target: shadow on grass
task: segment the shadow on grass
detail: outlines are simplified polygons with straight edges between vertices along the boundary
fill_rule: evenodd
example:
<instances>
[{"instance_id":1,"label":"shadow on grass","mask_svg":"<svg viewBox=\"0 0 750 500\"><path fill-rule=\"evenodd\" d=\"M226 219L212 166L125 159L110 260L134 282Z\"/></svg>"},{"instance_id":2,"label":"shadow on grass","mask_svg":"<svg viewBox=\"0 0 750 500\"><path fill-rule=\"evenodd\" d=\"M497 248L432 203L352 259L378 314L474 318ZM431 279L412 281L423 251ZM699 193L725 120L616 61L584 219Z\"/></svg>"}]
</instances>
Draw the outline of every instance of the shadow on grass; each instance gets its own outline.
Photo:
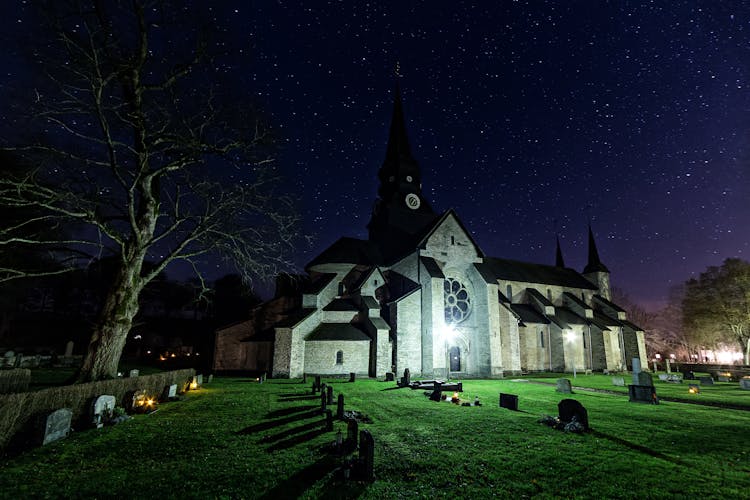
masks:
<instances>
[{"instance_id":1,"label":"shadow on grass","mask_svg":"<svg viewBox=\"0 0 750 500\"><path fill-rule=\"evenodd\" d=\"M297 498L301 496L314 484L323 479L334 471L338 466L335 459L329 455L321 458L316 462L289 477L286 481L271 489L259 498L262 500L277 500L280 498ZM344 485L334 485L329 478L326 482L326 498L357 498L364 487L357 483L344 483ZM342 489L341 486L352 486L349 488Z\"/></svg>"},{"instance_id":2,"label":"shadow on grass","mask_svg":"<svg viewBox=\"0 0 750 500\"><path fill-rule=\"evenodd\" d=\"M327 432L325 429L325 422L315 422L314 424L319 428L290 438L276 443L270 446L265 450L269 453L289 448L313 439Z\"/></svg>"},{"instance_id":3,"label":"shadow on grass","mask_svg":"<svg viewBox=\"0 0 750 500\"><path fill-rule=\"evenodd\" d=\"M279 426L318 416L320 415L320 410L311 410L285 418L263 422L250 426L235 432L236 435L252 434L261 431L270 429Z\"/></svg>"},{"instance_id":4,"label":"shadow on grass","mask_svg":"<svg viewBox=\"0 0 750 500\"><path fill-rule=\"evenodd\" d=\"M382 391L387 391L403 389L409 388L406 386L396 386L394 387L390 387L383 389L380 390Z\"/></svg>"},{"instance_id":5,"label":"shadow on grass","mask_svg":"<svg viewBox=\"0 0 750 500\"><path fill-rule=\"evenodd\" d=\"M634 450L662 460L664 460L677 465L688 467L690 464L647 447L633 443L619 437L607 434L591 429L590 433L594 436L606 439Z\"/></svg>"},{"instance_id":6,"label":"shadow on grass","mask_svg":"<svg viewBox=\"0 0 750 500\"><path fill-rule=\"evenodd\" d=\"M283 431L273 435L265 436L261 441L268 443L272 443L280 440L306 431L318 429L323 425L325 425L325 422L321 423L320 421L314 421L309 423Z\"/></svg>"},{"instance_id":7,"label":"shadow on grass","mask_svg":"<svg viewBox=\"0 0 750 500\"><path fill-rule=\"evenodd\" d=\"M279 401L283 402L292 401L312 400L316 399L320 399L320 395L315 395L309 394L305 395L297 393L298 394L283 394L279 396Z\"/></svg>"},{"instance_id":8,"label":"shadow on grass","mask_svg":"<svg viewBox=\"0 0 750 500\"><path fill-rule=\"evenodd\" d=\"M286 416L301 412L301 411L317 409L318 405L303 405L305 406L300 406L282 409L277 410L269 412L266 416L266 419L283 417Z\"/></svg>"}]
</instances>

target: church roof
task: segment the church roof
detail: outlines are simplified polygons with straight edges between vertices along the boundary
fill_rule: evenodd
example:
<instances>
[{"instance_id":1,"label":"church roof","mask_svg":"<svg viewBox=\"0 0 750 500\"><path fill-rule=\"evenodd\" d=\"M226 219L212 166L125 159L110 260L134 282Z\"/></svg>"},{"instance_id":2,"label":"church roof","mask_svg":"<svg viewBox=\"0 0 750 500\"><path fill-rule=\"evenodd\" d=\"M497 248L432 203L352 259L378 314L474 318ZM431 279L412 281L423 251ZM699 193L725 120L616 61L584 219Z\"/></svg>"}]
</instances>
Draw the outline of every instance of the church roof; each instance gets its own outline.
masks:
<instances>
[{"instance_id":1,"label":"church roof","mask_svg":"<svg viewBox=\"0 0 750 500\"><path fill-rule=\"evenodd\" d=\"M637 331L642 331L643 333L644 329L627 320L620 321L624 327Z\"/></svg>"},{"instance_id":2,"label":"church roof","mask_svg":"<svg viewBox=\"0 0 750 500\"><path fill-rule=\"evenodd\" d=\"M434 258L428 257L420 257L420 260L429 274L433 278L443 278L445 277L437 262Z\"/></svg>"},{"instance_id":3,"label":"church roof","mask_svg":"<svg viewBox=\"0 0 750 500\"><path fill-rule=\"evenodd\" d=\"M341 298L336 298L323 308L324 311L357 311L359 310L357 306L351 299Z\"/></svg>"},{"instance_id":4,"label":"church roof","mask_svg":"<svg viewBox=\"0 0 750 500\"><path fill-rule=\"evenodd\" d=\"M306 269L321 264L335 264L337 263L350 264L375 265L381 263L382 258L376 246L372 242L348 237L342 237L307 264Z\"/></svg>"},{"instance_id":5,"label":"church roof","mask_svg":"<svg viewBox=\"0 0 750 500\"><path fill-rule=\"evenodd\" d=\"M571 293L566 291L567 292L563 292L563 296L567 299L576 304L580 307L584 309L594 309L589 305L585 303L585 302L575 295Z\"/></svg>"},{"instance_id":6,"label":"church roof","mask_svg":"<svg viewBox=\"0 0 750 500\"><path fill-rule=\"evenodd\" d=\"M573 311L566 307L555 307L555 317L562 322L568 325L587 325L588 321L584 318L580 316Z\"/></svg>"},{"instance_id":7,"label":"church roof","mask_svg":"<svg viewBox=\"0 0 750 500\"><path fill-rule=\"evenodd\" d=\"M592 289L598 288L573 269L524 262L498 258L486 257L483 263L475 265L479 269L484 268L481 272L483 276L487 273L492 274L497 279L530 283L536 283L554 285L573 288Z\"/></svg>"},{"instance_id":8,"label":"church roof","mask_svg":"<svg viewBox=\"0 0 750 500\"><path fill-rule=\"evenodd\" d=\"M626 312L625 310L616 304L608 300L600 295L597 294L593 296L594 300L612 309L616 312Z\"/></svg>"},{"instance_id":9,"label":"church roof","mask_svg":"<svg viewBox=\"0 0 750 500\"><path fill-rule=\"evenodd\" d=\"M526 290L529 295L533 297L541 303L542 305L547 306L553 306L553 304L537 290L533 288L527 288Z\"/></svg>"},{"instance_id":10,"label":"church roof","mask_svg":"<svg viewBox=\"0 0 750 500\"><path fill-rule=\"evenodd\" d=\"M293 313L280 321L274 324L275 327L280 328L293 328L316 311L316 309L312 308L303 308L293 312Z\"/></svg>"},{"instance_id":11,"label":"church roof","mask_svg":"<svg viewBox=\"0 0 750 500\"><path fill-rule=\"evenodd\" d=\"M305 338L305 341L371 341L370 337L361 329L361 325L349 323L322 323Z\"/></svg>"},{"instance_id":12,"label":"church roof","mask_svg":"<svg viewBox=\"0 0 750 500\"><path fill-rule=\"evenodd\" d=\"M326 273L318 276L315 280L310 283L303 289L303 293L312 294L316 294L323 290L337 275L333 273Z\"/></svg>"},{"instance_id":13,"label":"church roof","mask_svg":"<svg viewBox=\"0 0 750 500\"><path fill-rule=\"evenodd\" d=\"M530 304L511 304L511 308L518 316L523 323L528 323L549 324L551 321L541 314Z\"/></svg>"}]
</instances>

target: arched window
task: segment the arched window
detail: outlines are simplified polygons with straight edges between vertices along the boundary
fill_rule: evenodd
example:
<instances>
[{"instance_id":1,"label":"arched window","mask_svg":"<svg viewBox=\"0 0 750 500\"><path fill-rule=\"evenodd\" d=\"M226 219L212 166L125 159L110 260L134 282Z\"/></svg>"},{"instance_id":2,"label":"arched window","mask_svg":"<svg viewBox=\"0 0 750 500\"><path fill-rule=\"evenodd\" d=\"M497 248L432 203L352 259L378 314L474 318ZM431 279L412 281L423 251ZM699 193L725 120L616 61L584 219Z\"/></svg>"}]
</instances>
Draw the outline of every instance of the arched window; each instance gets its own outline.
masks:
<instances>
[{"instance_id":1,"label":"arched window","mask_svg":"<svg viewBox=\"0 0 750 500\"><path fill-rule=\"evenodd\" d=\"M446 325L458 324L468 317L471 311L471 300L466 286L457 279L448 277L444 281L444 310Z\"/></svg>"},{"instance_id":2,"label":"arched window","mask_svg":"<svg viewBox=\"0 0 750 500\"><path fill-rule=\"evenodd\" d=\"M339 350L336 354L336 364L338 365L342 365L343 363L343 351Z\"/></svg>"},{"instance_id":3,"label":"arched window","mask_svg":"<svg viewBox=\"0 0 750 500\"><path fill-rule=\"evenodd\" d=\"M512 302L512 287L509 283L506 288L506 294L508 299Z\"/></svg>"},{"instance_id":4,"label":"arched window","mask_svg":"<svg viewBox=\"0 0 750 500\"><path fill-rule=\"evenodd\" d=\"M542 330L540 330L540 347L543 348L545 347L544 331Z\"/></svg>"},{"instance_id":5,"label":"arched window","mask_svg":"<svg viewBox=\"0 0 750 500\"><path fill-rule=\"evenodd\" d=\"M552 294L551 289L548 288L547 291L547 298L549 302L552 302Z\"/></svg>"}]
</instances>

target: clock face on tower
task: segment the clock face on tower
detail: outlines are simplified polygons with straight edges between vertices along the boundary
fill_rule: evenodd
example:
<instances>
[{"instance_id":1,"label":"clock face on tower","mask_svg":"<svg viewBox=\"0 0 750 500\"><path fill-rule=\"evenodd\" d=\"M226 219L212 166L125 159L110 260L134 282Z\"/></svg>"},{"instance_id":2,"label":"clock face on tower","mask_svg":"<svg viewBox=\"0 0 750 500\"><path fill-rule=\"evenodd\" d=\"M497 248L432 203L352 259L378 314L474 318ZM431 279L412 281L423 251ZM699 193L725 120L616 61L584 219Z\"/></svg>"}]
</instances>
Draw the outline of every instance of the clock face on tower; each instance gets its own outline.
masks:
<instances>
[{"instance_id":1,"label":"clock face on tower","mask_svg":"<svg viewBox=\"0 0 750 500\"><path fill-rule=\"evenodd\" d=\"M421 200L420 200L419 196L413 193L408 193L405 198L405 202L408 208L415 210L419 208L421 204Z\"/></svg>"}]
</instances>

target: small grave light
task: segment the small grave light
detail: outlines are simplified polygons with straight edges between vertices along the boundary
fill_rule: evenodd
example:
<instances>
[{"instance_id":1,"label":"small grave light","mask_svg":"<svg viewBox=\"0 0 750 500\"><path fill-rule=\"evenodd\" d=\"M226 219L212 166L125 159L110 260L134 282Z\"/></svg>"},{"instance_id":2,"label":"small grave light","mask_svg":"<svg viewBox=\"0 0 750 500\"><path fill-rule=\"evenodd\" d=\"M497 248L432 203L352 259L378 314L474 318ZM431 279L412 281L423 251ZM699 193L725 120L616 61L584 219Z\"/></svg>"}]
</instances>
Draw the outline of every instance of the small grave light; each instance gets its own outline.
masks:
<instances>
[{"instance_id":1,"label":"small grave light","mask_svg":"<svg viewBox=\"0 0 750 500\"><path fill-rule=\"evenodd\" d=\"M689 393L692 394L696 394L700 393L700 389L699 386L692 384L690 384L688 390Z\"/></svg>"},{"instance_id":2,"label":"small grave light","mask_svg":"<svg viewBox=\"0 0 750 500\"><path fill-rule=\"evenodd\" d=\"M453 403L457 403L456 404L460 402L460 398L459 397L458 392L454 392L452 397L451 400Z\"/></svg>"},{"instance_id":3,"label":"small grave light","mask_svg":"<svg viewBox=\"0 0 750 500\"><path fill-rule=\"evenodd\" d=\"M195 390L198 388L198 384L197 381L193 380L190 384L189 386L191 390Z\"/></svg>"}]
</instances>

